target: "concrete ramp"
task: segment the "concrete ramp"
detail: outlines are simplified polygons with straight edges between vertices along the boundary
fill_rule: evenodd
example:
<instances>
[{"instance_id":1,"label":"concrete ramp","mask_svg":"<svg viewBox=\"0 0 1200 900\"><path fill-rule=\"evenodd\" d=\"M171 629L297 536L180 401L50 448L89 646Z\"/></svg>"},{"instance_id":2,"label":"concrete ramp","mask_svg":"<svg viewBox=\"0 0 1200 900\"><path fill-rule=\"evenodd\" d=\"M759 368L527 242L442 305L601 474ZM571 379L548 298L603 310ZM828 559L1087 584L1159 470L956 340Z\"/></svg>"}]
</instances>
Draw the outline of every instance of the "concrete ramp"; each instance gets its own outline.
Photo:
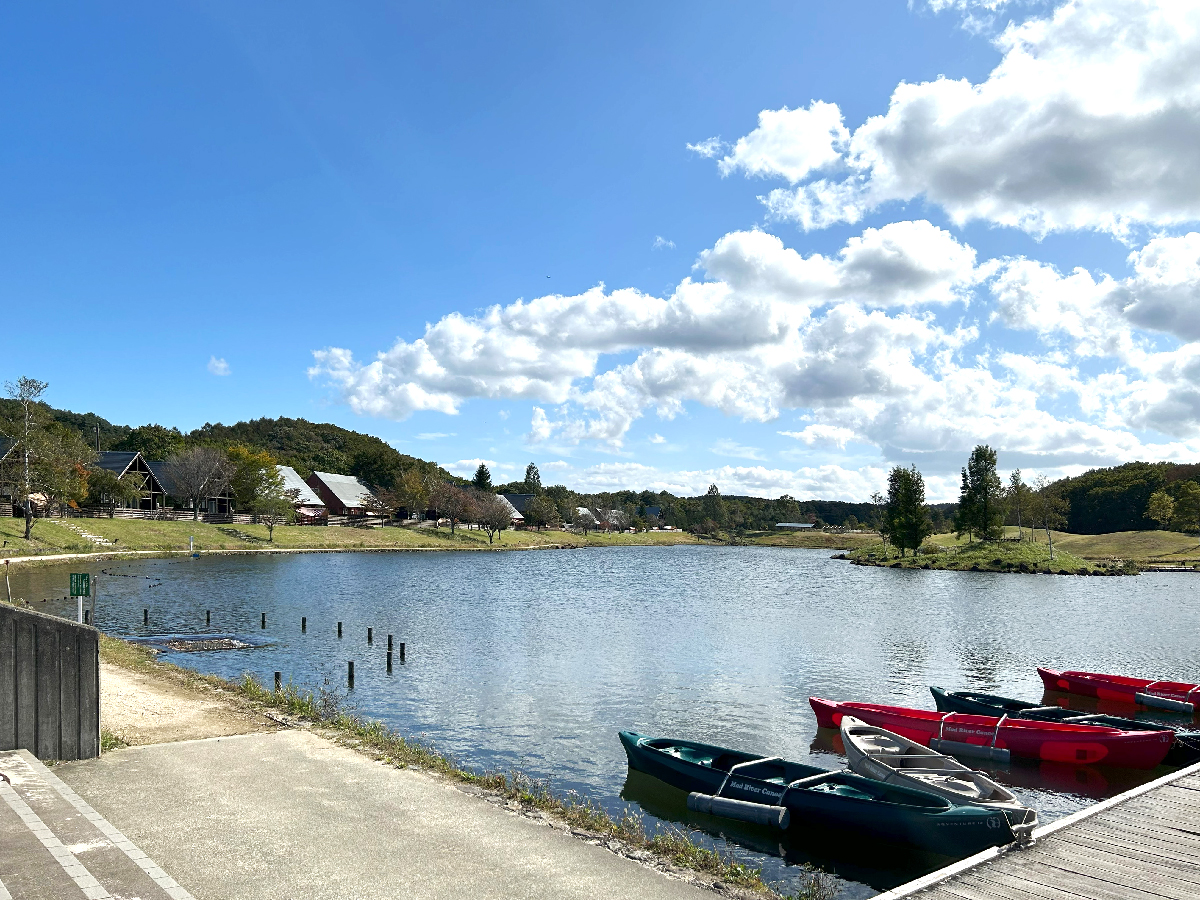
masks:
<instances>
[{"instance_id":1,"label":"concrete ramp","mask_svg":"<svg viewBox=\"0 0 1200 900\"><path fill-rule=\"evenodd\" d=\"M103 900L107 898L126 900L191 900L192 895L179 885L139 849L26 750L0 752L0 900Z\"/></svg>"}]
</instances>

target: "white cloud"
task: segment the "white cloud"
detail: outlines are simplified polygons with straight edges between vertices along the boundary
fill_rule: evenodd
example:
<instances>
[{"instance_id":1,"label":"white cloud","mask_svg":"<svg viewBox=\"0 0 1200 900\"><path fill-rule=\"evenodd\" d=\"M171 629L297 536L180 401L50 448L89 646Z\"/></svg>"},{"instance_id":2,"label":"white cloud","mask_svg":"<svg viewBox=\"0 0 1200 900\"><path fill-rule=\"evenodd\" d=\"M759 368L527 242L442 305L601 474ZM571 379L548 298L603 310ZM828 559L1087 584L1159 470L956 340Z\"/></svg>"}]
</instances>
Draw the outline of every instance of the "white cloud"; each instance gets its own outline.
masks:
<instances>
[{"instance_id":1,"label":"white cloud","mask_svg":"<svg viewBox=\"0 0 1200 900\"><path fill-rule=\"evenodd\" d=\"M719 137L713 137L694 144L690 143L686 145L687 149L705 158L714 158L721 155L724 151L727 145L721 141Z\"/></svg>"},{"instance_id":2,"label":"white cloud","mask_svg":"<svg viewBox=\"0 0 1200 900\"><path fill-rule=\"evenodd\" d=\"M794 183L815 171L841 161L842 153L848 144L851 135L844 125L841 110L834 104L814 100L807 109L762 110L759 115L759 126L748 135L739 139L718 165L722 175L740 171L748 175L763 176L781 176Z\"/></svg>"},{"instance_id":3,"label":"white cloud","mask_svg":"<svg viewBox=\"0 0 1200 900\"><path fill-rule=\"evenodd\" d=\"M853 430L839 426L820 424L807 425L802 431L780 431L779 434L797 439L809 446L820 445L827 445L843 449L847 442L854 440L856 435Z\"/></svg>"},{"instance_id":4,"label":"white cloud","mask_svg":"<svg viewBox=\"0 0 1200 900\"><path fill-rule=\"evenodd\" d=\"M718 162L723 174L737 169L751 175L776 175L797 184L820 170L844 166L846 177L826 177L771 192L764 200L774 215L795 220L805 229L855 221L885 203L921 197L942 207L956 223L978 220L1022 228L1036 234L1069 229L1094 229L1123 235L1136 226L1166 226L1200 220L1200 58L1200 4L1162 0L1070 0L1047 15L1007 27L995 40L1003 59L982 83L951 79L896 86L886 113L871 117L846 137L836 105L816 102L807 110L762 111L759 125ZM944 0L933 5L966 9L968 4Z\"/></svg>"},{"instance_id":5,"label":"white cloud","mask_svg":"<svg viewBox=\"0 0 1200 900\"><path fill-rule=\"evenodd\" d=\"M426 432L415 435L416 440L437 440L455 436L455 433L431 432Z\"/></svg>"},{"instance_id":6,"label":"white cloud","mask_svg":"<svg viewBox=\"0 0 1200 900\"><path fill-rule=\"evenodd\" d=\"M648 441L653 444L662 444L666 443L666 438L661 435L662 434L655 433L648 438Z\"/></svg>"},{"instance_id":7,"label":"white cloud","mask_svg":"<svg viewBox=\"0 0 1200 900\"><path fill-rule=\"evenodd\" d=\"M656 235L655 239L652 245L652 249L656 250L669 249L675 249L675 243L662 237L661 235Z\"/></svg>"},{"instance_id":8,"label":"white cloud","mask_svg":"<svg viewBox=\"0 0 1200 900\"><path fill-rule=\"evenodd\" d=\"M716 441L710 450L717 455L729 457L756 460L765 460L761 450L757 448L740 444L730 439L723 438Z\"/></svg>"},{"instance_id":9,"label":"white cloud","mask_svg":"<svg viewBox=\"0 0 1200 900\"><path fill-rule=\"evenodd\" d=\"M208 371L212 374L218 376L227 376L231 374L230 367L224 358L218 358L214 356L210 356L207 366Z\"/></svg>"},{"instance_id":10,"label":"white cloud","mask_svg":"<svg viewBox=\"0 0 1200 900\"><path fill-rule=\"evenodd\" d=\"M480 465L486 465L491 471L500 468L512 468L500 465L494 460L477 458L460 460L441 466L454 475L465 478L473 477Z\"/></svg>"}]
</instances>

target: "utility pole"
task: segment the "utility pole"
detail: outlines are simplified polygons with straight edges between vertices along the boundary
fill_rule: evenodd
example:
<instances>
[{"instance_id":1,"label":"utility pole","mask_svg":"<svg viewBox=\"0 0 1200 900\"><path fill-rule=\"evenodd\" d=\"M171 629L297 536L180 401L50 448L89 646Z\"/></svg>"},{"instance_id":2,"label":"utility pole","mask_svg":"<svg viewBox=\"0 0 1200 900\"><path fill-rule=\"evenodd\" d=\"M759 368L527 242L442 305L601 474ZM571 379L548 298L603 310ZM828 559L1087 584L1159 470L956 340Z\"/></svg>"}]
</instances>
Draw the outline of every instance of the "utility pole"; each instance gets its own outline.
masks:
<instances>
[{"instance_id":1,"label":"utility pole","mask_svg":"<svg viewBox=\"0 0 1200 900\"><path fill-rule=\"evenodd\" d=\"M96 450L98 454L100 451L100 434L99 425L97 424L95 425L96 439Z\"/></svg>"}]
</instances>

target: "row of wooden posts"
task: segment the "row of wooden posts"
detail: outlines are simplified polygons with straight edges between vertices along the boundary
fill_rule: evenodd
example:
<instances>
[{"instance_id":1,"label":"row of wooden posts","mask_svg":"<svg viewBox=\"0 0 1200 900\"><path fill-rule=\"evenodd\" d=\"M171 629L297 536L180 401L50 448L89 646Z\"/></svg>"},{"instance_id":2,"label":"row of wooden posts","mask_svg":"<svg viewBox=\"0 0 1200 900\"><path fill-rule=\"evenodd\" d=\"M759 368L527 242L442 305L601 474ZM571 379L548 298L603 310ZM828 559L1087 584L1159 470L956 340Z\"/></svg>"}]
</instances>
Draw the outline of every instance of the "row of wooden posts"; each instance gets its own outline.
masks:
<instances>
[{"instance_id":1,"label":"row of wooden posts","mask_svg":"<svg viewBox=\"0 0 1200 900\"><path fill-rule=\"evenodd\" d=\"M392 634L387 634L386 670L390 674L393 668L393 649L394 643ZM350 660L348 664L347 677L348 686L352 688L355 680L354 671L354 661ZM398 642L398 653L400 662L405 663L406 646L404 642ZM281 688L282 672L275 671L274 676L274 688L277 693ZM267 614L262 611L260 621L260 629L265 630L267 626ZM143 608L143 626L149 626L149 608ZM367 645L373 645L373 627L367 627ZM343 639L343 622L337 621L337 639ZM307 633L307 617L301 617L301 633ZM211 610L206 610L206 626L211 626Z\"/></svg>"}]
</instances>

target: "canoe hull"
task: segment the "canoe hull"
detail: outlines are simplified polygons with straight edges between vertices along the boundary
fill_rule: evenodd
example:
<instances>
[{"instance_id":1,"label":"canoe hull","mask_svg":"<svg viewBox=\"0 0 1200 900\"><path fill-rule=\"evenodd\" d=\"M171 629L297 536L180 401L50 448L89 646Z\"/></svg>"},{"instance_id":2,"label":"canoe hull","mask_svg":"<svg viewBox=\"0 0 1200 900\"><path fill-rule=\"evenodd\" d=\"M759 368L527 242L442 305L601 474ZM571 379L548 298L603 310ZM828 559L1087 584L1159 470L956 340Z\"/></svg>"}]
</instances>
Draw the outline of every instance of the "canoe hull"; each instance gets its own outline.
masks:
<instances>
[{"instance_id":1,"label":"canoe hull","mask_svg":"<svg viewBox=\"0 0 1200 900\"><path fill-rule=\"evenodd\" d=\"M790 815L792 831L808 828L834 829L866 835L878 840L902 844L957 858L1012 842L1015 838L1003 814L976 806L955 807L934 795L897 786L882 785L849 772L835 772L812 767L799 767L828 775L827 782L845 791L796 789L787 791L785 803ZM687 792L715 793L725 781L727 773L665 754L647 745L651 738L637 733L619 732L631 767ZM721 796L760 803L777 804L784 792L783 785L737 776L731 777ZM895 802L883 802L847 794L871 793L892 798Z\"/></svg>"},{"instance_id":2,"label":"canoe hull","mask_svg":"<svg viewBox=\"0 0 1200 900\"><path fill-rule=\"evenodd\" d=\"M955 742L1006 749L1014 757L1078 764L1097 764L1146 769L1153 768L1161 763L1170 749L1174 733L1160 732L1129 732L1106 728L1010 718L1001 723L997 717L963 714L949 714L911 708L826 700L814 697L809 700L821 727L837 728L844 713L872 725L883 728L926 746L937 736Z\"/></svg>"},{"instance_id":3,"label":"canoe hull","mask_svg":"<svg viewBox=\"0 0 1200 900\"><path fill-rule=\"evenodd\" d=\"M1037 671L1047 689L1131 704L1139 703L1138 695L1148 693L1167 700L1190 704L1194 712L1200 699L1200 686L1188 683L1162 681L1140 678L1076 671L1060 671L1039 667Z\"/></svg>"}]
</instances>

